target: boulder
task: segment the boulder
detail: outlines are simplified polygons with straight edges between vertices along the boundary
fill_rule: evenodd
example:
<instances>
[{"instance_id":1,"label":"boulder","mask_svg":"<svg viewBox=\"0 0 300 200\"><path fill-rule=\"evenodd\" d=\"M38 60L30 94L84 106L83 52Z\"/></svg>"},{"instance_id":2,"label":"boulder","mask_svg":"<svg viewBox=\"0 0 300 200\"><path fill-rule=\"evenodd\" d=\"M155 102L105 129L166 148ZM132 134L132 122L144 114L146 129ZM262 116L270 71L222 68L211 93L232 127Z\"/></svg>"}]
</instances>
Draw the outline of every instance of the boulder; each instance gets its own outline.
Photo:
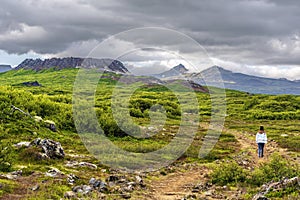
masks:
<instances>
[{"instance_id":1,"label":"boulder","mask_svg":"<svg viewBox=\"0 0 300 200\"><path fill-rule=\"evenodd\" d=\"M43 139L37 138L31 143L34 145L41 147L43 151L46 156L46 157L54 159L55 158L64 158L65 154L63 149L60 143L53 140L47 139Z\"/></svg>"}]
</instances>

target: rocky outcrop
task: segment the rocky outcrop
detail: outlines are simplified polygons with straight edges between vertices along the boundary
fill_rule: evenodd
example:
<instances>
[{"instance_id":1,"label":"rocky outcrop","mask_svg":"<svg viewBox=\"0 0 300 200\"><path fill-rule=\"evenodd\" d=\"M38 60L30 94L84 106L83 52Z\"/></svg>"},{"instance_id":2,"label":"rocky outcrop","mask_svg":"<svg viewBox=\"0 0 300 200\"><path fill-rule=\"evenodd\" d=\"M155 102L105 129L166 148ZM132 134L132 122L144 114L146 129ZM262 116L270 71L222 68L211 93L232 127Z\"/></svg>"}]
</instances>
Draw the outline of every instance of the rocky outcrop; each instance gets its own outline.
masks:
<instances>
[{"instance_id":1,"label":"rocky outcrop","mask_svg":"<svg viewBox=\"0 0 300 200\"><path fill-rule=\"evenodd\" d=\"M43 139L37 138L32 142L32 146L33 145L41 147L43 152L42 157L47 158L53 158L51 159L58 158L64 158L65 154L63 149L60 143L49 139Z\"/></svg>"},{"instance_id":2,"label":"rocky outcrop","mask_svg":"<svg viewBox=\"0 0 300 200\"><path fill-rule=\"evenodd\" d=\"M131 193L136 190L138 189L145 188L146 186L143 181L142 177L138 176L138 175L133 178L126 175L119 175L115 174L117 175L111 175L106 178L105 181L92 177L87 184L78 185L73 187L71 191L66 192L64 195L65 198L75 198L78 196L87 195L91 193L92 192L97 192L100 196L105 197L104 193L110 193L117 194L121 197L125 199L127 199L131 198ZM74 183L72 182L71 186Z\"/></svg>"},{"instance_id":3,"label":"rocky outcrop","mask_svg":"<svg viewBox=\"0 0 300 200\"><path fill-rule=\"evenodd\" d=\"M267 194L271 191L278 191L286 188L289 187L297 186L300 187L300 178L298 177L294 177L289 179L287 178L286 178L280 181L276 182L272 181L266 184L264 184L261 188L260 192L253 197L252 200L259 200L268 199L264 196Z\"/></svg>"},{"instance_id":4,"label":"rocky outcrop","mask_svg":"<svg viewBox=\"0 0 300 200\"><path fill-rule=\"evenodd\" d=\"M54 58L42 60L40 59L26 59L20 64L15 68L16 70L21 69L29 69L38 71L53 68L57 69L57 70L69 68L94 68L101 69L118 73L127 73L128 71L126 67L120 61L111 59L104 59L84 58L68 57L66 58Z\"/></svg>"}]
</instances>

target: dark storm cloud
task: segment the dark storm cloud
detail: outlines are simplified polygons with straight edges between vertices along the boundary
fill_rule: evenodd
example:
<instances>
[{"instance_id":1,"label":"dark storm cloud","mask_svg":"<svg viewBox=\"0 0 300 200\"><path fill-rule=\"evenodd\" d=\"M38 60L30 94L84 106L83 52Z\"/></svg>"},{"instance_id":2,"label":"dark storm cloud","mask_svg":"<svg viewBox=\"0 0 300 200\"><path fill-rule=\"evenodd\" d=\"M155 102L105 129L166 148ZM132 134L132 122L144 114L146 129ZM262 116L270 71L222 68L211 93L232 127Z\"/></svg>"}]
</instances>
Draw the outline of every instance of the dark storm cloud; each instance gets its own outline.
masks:
<instances>
[{"instance_id":1,"label":"dark storm cloud","mask_svg":"<svg viewBox=\"0 0 300 200\"><path fill-rule=\"evenodd\" d=\"M181 32L193 38L207 49L210 55L234 62L246 62L246 64L294 64L298 63L300 44L298 39L300 34L300 1L260 0L205 0L199 1L165 0L143 1L137 0L54 0L2 0L0 10L0 49L10 53L22 54L31 51L42 54L71 55L75 53L79 55L87 55L89 50L96 45L96 41L100 41L109 36L133 28L147 26L167 27ZM148 33L151 37L146 37L134 42L154 46L153 41L160 45L164 45L166 35ZM193 48L175 39L173 46L183 53L193 53ZM126 48L125 42L122 48ZM82 51L80 49L82 44Z\"/></svg>"}]
</instances>

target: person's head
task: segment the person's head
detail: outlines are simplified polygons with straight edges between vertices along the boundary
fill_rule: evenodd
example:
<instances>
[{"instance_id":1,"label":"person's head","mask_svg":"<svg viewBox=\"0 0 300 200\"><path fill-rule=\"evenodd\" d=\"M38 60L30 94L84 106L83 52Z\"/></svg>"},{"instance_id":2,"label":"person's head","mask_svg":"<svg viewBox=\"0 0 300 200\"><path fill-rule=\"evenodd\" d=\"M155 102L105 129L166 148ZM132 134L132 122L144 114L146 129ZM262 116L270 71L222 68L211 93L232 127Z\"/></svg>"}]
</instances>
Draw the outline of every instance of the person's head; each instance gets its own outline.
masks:
<instances>
[{"instance_id":1,"label":"person's head","mask_svg":"<svg viewBox=\"0 0 300 200\"><path fill-rule=\"evenodd\" d=\"M264 127L261 125L259 129L259 132L264 132Z\"/></svg>"}]
</instances>

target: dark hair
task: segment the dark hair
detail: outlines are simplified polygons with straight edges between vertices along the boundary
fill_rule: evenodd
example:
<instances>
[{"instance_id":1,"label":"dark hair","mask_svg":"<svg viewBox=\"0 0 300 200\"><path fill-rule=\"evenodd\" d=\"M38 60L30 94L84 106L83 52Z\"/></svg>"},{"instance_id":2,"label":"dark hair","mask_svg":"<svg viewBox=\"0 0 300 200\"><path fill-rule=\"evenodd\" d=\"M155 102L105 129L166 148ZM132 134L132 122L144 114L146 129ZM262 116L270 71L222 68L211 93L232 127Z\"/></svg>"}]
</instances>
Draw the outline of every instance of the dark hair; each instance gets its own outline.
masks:
<instances>
[{"instance_id":1,"label":"dark hair","mask_svg":"<svg viewBox=\"0 0 300 200\"><path fill-rule=\"evenodd\" d=\"M260 126L260 131L264 131L264 127L262 126Z\"/></svg>"}]
</instances>

